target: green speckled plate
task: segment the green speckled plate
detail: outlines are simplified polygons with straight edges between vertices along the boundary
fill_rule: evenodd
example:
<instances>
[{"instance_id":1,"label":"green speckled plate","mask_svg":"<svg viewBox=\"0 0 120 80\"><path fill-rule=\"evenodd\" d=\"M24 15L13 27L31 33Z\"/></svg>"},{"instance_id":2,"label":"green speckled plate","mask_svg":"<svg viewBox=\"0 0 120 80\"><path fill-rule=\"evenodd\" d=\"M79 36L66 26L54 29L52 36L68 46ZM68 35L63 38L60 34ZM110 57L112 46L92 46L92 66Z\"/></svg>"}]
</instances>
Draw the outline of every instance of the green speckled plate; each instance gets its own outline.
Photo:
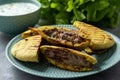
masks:
<instances>
[{"instance_id":1,"label":"green speckled plate","mask_svg":"<svg viewBox=\"0 0 120 80\"><path fill-rule=\"evenodd\" d=\"M17 42L22 39L20 35L17 36L12 39L8 44L6 48L6 55L8 60L17 68L21 70L30 74L31 74L43 77L52 78L73 78L86 76L98 73L107 69L111 67L117 63L119 62L120 58L120 39L116 36L108 32L106 33L110 34L113 37L116 43L116 44L105 53L100 55L94 55L98 61L98 62L95 66L93 70L86 72L76 72L64 70L52 65L46 61L45 61L38 63L32 63L22 62L14 58L11 54L11 49L13 45ZM66 27L74 29L72 25L62 25L64 27ZM57 26L61 26L61 25L54 25Z\"/></svg>"}]
</instances>

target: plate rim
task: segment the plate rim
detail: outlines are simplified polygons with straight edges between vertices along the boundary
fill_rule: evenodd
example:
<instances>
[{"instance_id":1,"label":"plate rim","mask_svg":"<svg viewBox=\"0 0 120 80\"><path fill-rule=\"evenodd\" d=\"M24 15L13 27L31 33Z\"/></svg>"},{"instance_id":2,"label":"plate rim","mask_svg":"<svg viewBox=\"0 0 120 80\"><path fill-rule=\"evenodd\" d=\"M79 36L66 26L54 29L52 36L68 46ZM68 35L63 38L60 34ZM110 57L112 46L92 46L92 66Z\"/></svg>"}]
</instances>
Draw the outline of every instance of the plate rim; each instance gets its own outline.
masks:
<instances>
[{"instance_id":1,"label":"plate rim","mask_svg":"<svg viewBox=\"0 0 120 80\"><path fill-rule=\"evenodd\" d=\"M20 70L22 70L24 72L34 75L46 78L53 78L57 79L55 78L59 79L63 79L61 78L65 79L74 78L83 77L95 74L99 73L108 69L117 64L120 60L120 55L118 60L117 58L117 61L113 63L101 70L97 71L90 72L89 70L89 73L86 74L81 76L80 75L78 76L79 75L75 76L68 76L70 77L66 76L68 77L62 77L64 76L60 77L54 76L55 77L49 76L40 75L31 71L30 70L32 69L29 69L29 71L22 68L12 61L10 57L8 56L12 54L9 54L9 48L14 41L16 41L16 39L21 37L21 34L18 34L18 35L11 39L8 43L5 50L5 53L8 60L11 64ZM104 32L106 32L112 36L116 43L117 44L118 42L119 46L118 44L119 48L120 46L119 47L120 43L120 41L119 37L118 37L115 35L107 31ZM61 25L63 24L59 25L53 25L56 26L72 26L74 25L70 25L68 24L69 25L65 24ZM117 40L116 41L116 39L117 39ZM119 49L119 51L120 51L120 50Z\"/></svg>"}]
</instances>

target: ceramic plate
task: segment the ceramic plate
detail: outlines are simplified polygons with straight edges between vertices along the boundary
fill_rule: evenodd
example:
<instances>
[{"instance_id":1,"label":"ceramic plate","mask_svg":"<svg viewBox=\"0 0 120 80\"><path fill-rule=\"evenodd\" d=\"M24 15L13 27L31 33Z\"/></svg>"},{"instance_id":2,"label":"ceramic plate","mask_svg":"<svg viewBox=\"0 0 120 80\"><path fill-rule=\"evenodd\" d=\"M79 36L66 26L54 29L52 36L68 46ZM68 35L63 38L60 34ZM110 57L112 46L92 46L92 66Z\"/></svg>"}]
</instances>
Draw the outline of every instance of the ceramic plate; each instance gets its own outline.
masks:
<instances>
[{"instance_id":1,"label":"ceramic plate","mask_svg":"<svg viewBox=\"0 0 120 80\"><path fill-rule=\"evenodd\" d=\"M117 63L119 62L120 58L120 39L116 36L108 32L106 33L110 34L114 39L116 44L105 53L100 55L93 55L98 61L98 63L94 66L93 70L86 72L76 72L64 70L52 65L46 61L45 61L38 63L32 63L22 62L14 58L11 54L11 49L15 43L22 39L21 36L22 35L19 35L13 38L8 44L6 48L6 55L9 61L17 68L21 70L30 74L31 74L43 77L52 78L73 78L86 76L98 73L107 69L111 67ZM67 27L69 28L76 29L71 25L62 25L63 26L63 27ZM61 26L61 25L56 25L54 26Z\"/></svg>"}]
</instances>

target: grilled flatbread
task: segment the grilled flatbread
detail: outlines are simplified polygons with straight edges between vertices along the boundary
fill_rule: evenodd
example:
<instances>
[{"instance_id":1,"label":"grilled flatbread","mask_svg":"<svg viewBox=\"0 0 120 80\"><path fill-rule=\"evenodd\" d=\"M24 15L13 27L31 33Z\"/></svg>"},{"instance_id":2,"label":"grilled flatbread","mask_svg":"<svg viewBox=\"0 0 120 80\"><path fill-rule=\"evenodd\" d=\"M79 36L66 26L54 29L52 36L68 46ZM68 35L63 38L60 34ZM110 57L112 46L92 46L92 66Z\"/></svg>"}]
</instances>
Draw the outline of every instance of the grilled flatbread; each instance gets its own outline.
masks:
<instances>
[{"instance_id":1,"label":"grilled flatbread","mask_svg":"<svg viewBox=\"0 0 120 80\"><path fill-rule=\"evenodd\" d=\"M109 48L113 46L115 42L114 41L112 37L104 31L99 28L96 27L89 24L87 24L83 22L75 21L73 25L74 26L79 29L79 34L83 37L87 39L90 39L91 40L90 45L89 47L93 50L104 50Z\"/></svg>"},{"instance_id":2,"label":"grilled flatbread","mask_svg":"<svg viewBox=\"0 0 120 80\"><path fill-rule=\"evenodd\" d=\"M22 39L23 38L26 38L32 36L40 34L36 31L32 30L31 29L33 28L28 28L30 29L26 31L21 34ZM39 29L41 31L48 30L52 28L53 29L55 27L49 26L43 26L36 28Z\"/></svg>"},{"instance_id":3,"label":"grilled flatbread","mask_svg":"<svg viewBox=\"0 0 120 80\"><path fill-rule=\"evenodd\" d=\"M62 47L54 46L44 45L40 47L41 54L42 53L43 53L48 61L54 65L55 65L60 68L74 71L87 71L92 69L94 64L98 63L97 62L97 60L93 57L85 53L77 51L72 49Z\"/></svg>"},{"instance_id":4,"label":"grilled flatbread","mask_svg":"<svg viewBox=\"0 0 120 80\"><path fill-rule=\"evenodd\" d=\"M36 35L36 36L29 37L21 40L14 45L11 50L12 55L19 60L27 62L39 62L39 48L41 41L41 36L40 35Z\"/></svg>"},{"instance_id":5,"label":"grilled flatbread","mask_svg":"<svg viewBox=\"0 0 120 80\"><path fill-rule=\"evenodd\" d=\"M85 39L80 36L78 31L76 30L72 30L67 28L57 27L47 26L43 26L45 27L41 27L42 29L33 28L31 29L32 31L37 33L38 32L45 40L54 45L64 46L79 50L86 48L89 44L90 41L87 39Z\"/></svg>"}]
</instances>

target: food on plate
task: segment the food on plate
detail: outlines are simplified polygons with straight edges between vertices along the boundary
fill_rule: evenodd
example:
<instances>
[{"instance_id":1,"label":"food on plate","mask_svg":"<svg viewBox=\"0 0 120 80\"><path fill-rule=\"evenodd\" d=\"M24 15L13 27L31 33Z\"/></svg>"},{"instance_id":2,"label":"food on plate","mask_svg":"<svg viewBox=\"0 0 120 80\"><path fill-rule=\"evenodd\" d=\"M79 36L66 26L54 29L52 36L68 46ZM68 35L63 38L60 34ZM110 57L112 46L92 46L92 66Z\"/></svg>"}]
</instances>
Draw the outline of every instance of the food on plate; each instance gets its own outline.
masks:
<instances>
[{"instance_id":1,"label":"food on plate","mask_svg":"<svg viewBox=\"0 0 120 80\"><path fill-rule=\"evenodd\" d=\"M19 60L27 62L39 62L39 57L40 57L46 58L49 62L58 67L64 69L74 71L87 71L92 70L97 61L98 60L91 55L90 54L95 53L97 54L102 53L106 51L114 45L115 43L112 37L104 31L100 29L89 24L87 24L83 22L75 21L73 25L73 27L75 27L78 29L73 29L57 26L43 26L36 28L28 28L30 29L26 31L21 34L21 36L23 39L17 42L13 47L11 51L13 56ZM39 53L43 53L44 54L39 56ZM44 55L45 57L42 56ZM87 52L88 54L86 54Z\"/></svg>"},{"instance_id":2,"label":"food on plate","mask_svg":"<svg viewBox=\"0 0 120 80\"><path fill-rule=\"evenodd\" d=\"M13 56L19 60L27 62L39 62L39 49L41 41L41 36L40 35L37 35L33 36L23 39L19 41L12 47L11 52Z\"/></svg>"},{"instance_id":3,"label":"food on plate","mask_svg":"<svg viewBox=\"0 0 120 80\"><path fill-rule=\"evenodd\" d=\"M31 36L38 35L40 34L34 32L30 30L28 30L26 31L21 34L21 36L23 39Z\"/></svg>"},{"instance_id":4,"label":"food on plate","mask_svg":"<svg viewBox=\"0 0 120 80\"><path fill-rule=\"evenodd\" d=\"M35 30L36 31L32 30L31 29L33 28L29 27L29 30L26 31L21 34L21 37L24 38L31 37L29 36L39 35L39 33ZM41 26L36 29L38 29L42 31L46 29L46 30L50 29L48 28L53 26Z\"/></svg>"},{"instance_id":5,"label":"food on plate","mask_svg":"<svg viewBox=\"0 0 120 80\"><path fill-rule=\"evenodd\" d=\"M87 39L90 39L90 43L89 48L93 50L94 51L105 50L113 46L115 42L114 41L112 37L104 31L96 27L89 24L83 22L75 21L73 25L75 27L79 29L79 34L83 37Z\"/></svg>"},{"instance_id":6,"label":"food on plate","mask_svg":"<svg viewBox=\"0 0 120 80\"><path fill-rule=\"evenodd\" d=\"M40 47L41 54L42 53L43 53L45 57L48 61L54 65L55 65L63 69L65 69L75 71L85 71L92 70L93 66L93 65L97 63L97 60L93 57L89 55L79 51L68 48L56 46L44 45Z\"/></svg>"},{"instance_id":7,"label":"food on plate","mask_svg":"<svg viewBox=\"0 0 120 80\"><path fill-rule=\"evenodd\" d=\"M40 27L43 29L31 28L31 30L36 33L38 32L43 38L44 39L50 43L54 45L64 46L72 48L79 50L81 50L87 47L88 46L90 41L87 39L83 38L80 36L78 31L77 30L73 30L68 28L57 27L47 26L43 26L45 27Z\"/></svg>"}]
</instances>

